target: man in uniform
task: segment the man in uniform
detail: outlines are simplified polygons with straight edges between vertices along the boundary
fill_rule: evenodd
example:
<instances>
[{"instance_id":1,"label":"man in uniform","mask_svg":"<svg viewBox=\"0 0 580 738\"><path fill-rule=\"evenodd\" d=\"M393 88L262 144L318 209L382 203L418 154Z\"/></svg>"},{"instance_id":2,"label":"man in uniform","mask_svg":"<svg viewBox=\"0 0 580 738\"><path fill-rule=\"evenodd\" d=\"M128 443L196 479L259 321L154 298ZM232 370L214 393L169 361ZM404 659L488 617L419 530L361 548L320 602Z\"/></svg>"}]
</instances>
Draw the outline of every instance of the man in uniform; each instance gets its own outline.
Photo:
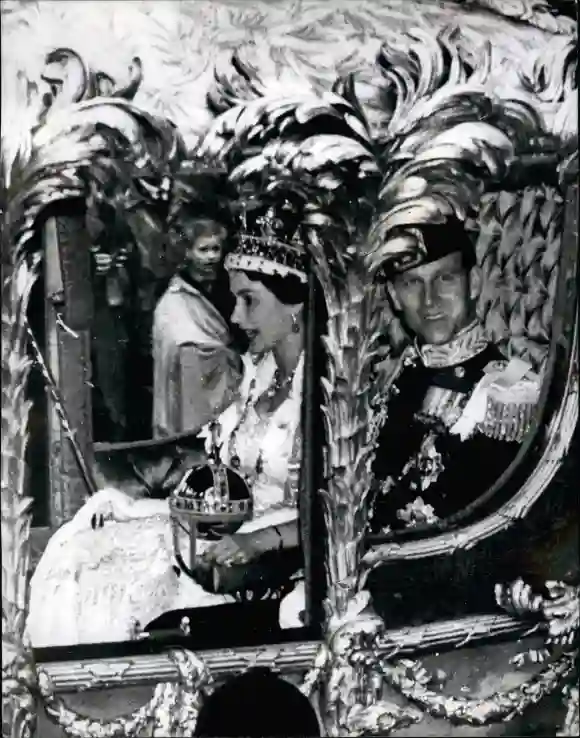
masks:
<instances>
[{"instance_id":1,"label":"man in uniform","mask_svg":"<svg viewBox=\"0 0 580 738\"><path fill-rule=\"evenodd\" d=\"M476 314L476 304L481 288L481 275L476 263L474 248L460 221L450 220L443 224L405 227L392 231L388 239L389 252L382 271L392 307L412 340L397 361L388 393L378 398L377 449L374 467L377 490L371 525L373 532L378 533L436 523L457 513L479 498L495 483L515 458L535 411L540 383L530 366L520 359L507 360L489 339ZM399 257L406 253L420 254L421 259L410 263Z\"/></svg>"}]
</instances>

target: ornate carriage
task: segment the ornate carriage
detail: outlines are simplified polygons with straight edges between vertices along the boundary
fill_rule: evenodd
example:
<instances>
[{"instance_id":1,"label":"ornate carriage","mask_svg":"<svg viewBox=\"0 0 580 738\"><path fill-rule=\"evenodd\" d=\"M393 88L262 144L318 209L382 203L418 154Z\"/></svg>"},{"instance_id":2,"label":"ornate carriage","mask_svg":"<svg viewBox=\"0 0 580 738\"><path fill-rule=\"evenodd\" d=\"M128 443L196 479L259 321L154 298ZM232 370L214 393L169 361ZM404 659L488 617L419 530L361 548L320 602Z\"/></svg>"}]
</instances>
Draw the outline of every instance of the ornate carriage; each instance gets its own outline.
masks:
<instances>
[{"instance_id":1,"label":"ornate carriage","mask_svg":"<svg viewBox=\"0 0 580 738\"><path fill-rule=\"evenodd\" d=\"M420 108L442 91L478 84L527 120L514 154L491 177L493 151L478 171L468 210L485 285L478 307L480 319L506 356L524 357L542 377L540 399L515 461L488 491L448 522L368 536L373 379L377 337L385 321L389 326L391 356L399 351L402 334L394 316L389 316L361 251L323 249L315 236L305 236L311 263L299 497L306 600L304 627L281 631L271 618L279 600L246 601L233 611L196 610L183 628L182 613L171 614L127 642L31 648L25 630L30 575L50 534L75 514L96 489L95 468L122 487L156 486L164 496L174 487L185 449L202 454L189 432L161 442L142 439L139 422L129 429L130 408L146 403L148 386L136 388L118 368L137 353L151 313L151 285L172 267L159 257L173 217L172 199L188 198L187 181L179 179L189 148L170 119L134 102L145 75L136 57L126 86L90 69L76 52L65 47L49 53L41 79L46 91L27 81L26 100L3 132L4 185L3 202L3 459L2 482L3 624L3 731L12 736L48 735L49 720L69 736L193 735L201 706L210 704L217 687L260 666L271 680L287 680L309 700L322 735L413 734L440 729L442 719L475 735L500 722L519 735L524 721L553 721L562 736L577 732L578 550L574 505L578 472L578 308L576 58L575 23L547 7L523 3L520 20L536 29L521 45L536 48L549 37L559 49L538 59L528 74L518 68L511 85L499 82L509 65L495 67L484 51L476 64L468 51L473 36L446 29L447 7L415 10L437 19L438 35L404 25L384 38L378 65L343 59L340 71L353 76L331 88L338 64L302 79L297 103L288 96L283 114L306 124L331 108L361 124L373 151L403 137L406 119L429 119ZM262 77L236 53L217 69L208 97L206 149L230 166L238 166L284 133L284 126L264 124L264 108L275 96ZM401 11L394 6L340 12L342 24L385 25ZM99 401L117 413L122 434L112 439L98 436L94 383L101 382ZM487 2L474 21L501 28L499 46L515 31L510 19L491 17L498 3ZM293 561L279 580L263 585L263 571L245 587L254 593L283 592ZM140 704L132 713L109 719L97 696ZM324 312L326 352L320 357L313 315ZM109 255L104 280L95 277L99 254ZM333 14L312 7L318 25L333 21ZM385 89L399 92L385 117ZM119 387L135 393L122 409ZM533 716L537 704L556 717ZM488 689L476 685L483 668ZM298 37L305 28L292 16Z\"/></svg>"}]
</instances>

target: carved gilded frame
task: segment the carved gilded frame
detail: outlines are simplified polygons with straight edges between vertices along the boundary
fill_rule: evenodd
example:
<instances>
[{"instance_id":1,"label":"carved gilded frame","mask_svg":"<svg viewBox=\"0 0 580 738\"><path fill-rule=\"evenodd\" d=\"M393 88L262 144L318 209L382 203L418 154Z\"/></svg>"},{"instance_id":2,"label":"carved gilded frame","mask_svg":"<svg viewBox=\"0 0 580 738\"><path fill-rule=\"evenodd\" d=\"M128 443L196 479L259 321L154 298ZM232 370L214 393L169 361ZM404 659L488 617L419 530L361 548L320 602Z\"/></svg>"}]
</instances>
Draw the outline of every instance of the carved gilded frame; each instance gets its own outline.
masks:
<instances>
[{"instance_id":1,"label":"carved gilded frame","mask_svg":"<svg viewBox=\"0 0 580 738\"><path fill-rule=\"evenodd\" d=\"M535 625L541 625L548 640L570 643L577 635L579 624L577 588L555 583L546 598L536 596L520 581L497 597L512 614L460 619L390 632L369 610L361 569L362 545L353 556L344 543L363 536L362 530L346 529L336 513L339 505L359 506L367 493L363 479L353 480L347 500L337 488L326 497L328 585L328 615L324 641L235 652L214 651L195 656L187 651L122 659L46 664L37 670L24 632L30 548L30 501L23 481L28 409L24 391L30 366L27 349L26 307L38 265L35 259L26 261L18 251L3 298L2 493L3 619L3 726L14 738L34 735L36 714L41 707L72 736L135 735L149 725L161 734L191 735L200 701L211 689L211 684L259 662L283 673L304 673L301 690L312 698L324 696L321 719L328 735L382 734L420 720L423 714L434 714L472 725L507 719L555 687L572 672L576 651L568 651L550 661L540 674L521 686L483 700L447 697L430 688L418 662L399 658L488 639L493 636L518 638ZM478 524L480 528L464 532L489 537L526 510L544 491L566 450L578 418L578 365L570 363L564 397L544 446L544 467L524 486L507 519L499 514ZM153 700L131 716L107 722L80 717L61 703L57 693L116 685L133 685L158 683ZM444 536L372 552L364 562L372 565L375 559L421 557L448 553L463 541ZM336 300L343 320L356 322L359 314L362 275L352 273L343 301ZM345 452L337 404L345 402L338 382L330 382L327 397L334 434L331 444ZM572 735L578 720L578 693L572 689L564 734ZM385 683L410 700L410 706L382 700ZM335 356L330 376L336 380L341 357ZM341 334L339 322L328 324L335 339ZM575 320L574 346L577 340L577 324Z\"/></svg>"}]
</instances>

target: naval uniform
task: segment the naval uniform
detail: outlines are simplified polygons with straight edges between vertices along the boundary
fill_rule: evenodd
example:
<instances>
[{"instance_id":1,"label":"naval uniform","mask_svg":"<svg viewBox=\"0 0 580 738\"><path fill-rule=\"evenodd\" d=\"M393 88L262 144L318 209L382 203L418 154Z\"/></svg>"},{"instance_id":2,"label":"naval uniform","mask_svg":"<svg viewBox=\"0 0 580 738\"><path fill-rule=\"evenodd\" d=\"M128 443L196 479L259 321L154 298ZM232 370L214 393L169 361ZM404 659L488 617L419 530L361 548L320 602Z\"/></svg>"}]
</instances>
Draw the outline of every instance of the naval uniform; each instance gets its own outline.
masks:
<instances>
[{"instance_id":1,"label":"naval uniform","mask_svg":"<svg viewBox=\"0 0 580 738\"><path fill-rule=\"evenodd\" d=\"M376 457L374 463L375 487L371 529L372 533L385 533L427 523L435 523L458 512L481 496L501 475L514 459L533 417L539 393L539 379L522 360L508 362L495 345L488 340L482 327L477 323L470 326L444 346L409 346L401 358L398 373L386 397L377 397Z\"/></svg>"}]
</instances>

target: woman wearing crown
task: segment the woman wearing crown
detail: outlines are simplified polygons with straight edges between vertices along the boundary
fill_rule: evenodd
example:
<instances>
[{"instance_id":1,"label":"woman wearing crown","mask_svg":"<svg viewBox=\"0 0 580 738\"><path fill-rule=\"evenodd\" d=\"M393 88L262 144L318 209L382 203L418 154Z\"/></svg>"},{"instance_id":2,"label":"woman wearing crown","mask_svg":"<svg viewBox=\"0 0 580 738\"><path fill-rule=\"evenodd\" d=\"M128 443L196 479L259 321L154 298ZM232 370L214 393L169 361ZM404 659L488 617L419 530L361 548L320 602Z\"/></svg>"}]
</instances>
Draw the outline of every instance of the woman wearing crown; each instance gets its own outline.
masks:
<instances>
[{"instance_id":1,"label":"woman wearing crown","mask_svg":"<svg viewBox=\"0 0 580 738\"><path fill-rule=\"evenodd\" d=\"M173 553L168 499L154 500L108 487L91 497L74 518L54 533L32 578L28 633L36 647L130 639L138 626L142 627L162 614L177 609L203 607L236 601L226 583L216 587L216 572L231 573L243 569L268 551L299 550L295 472L299 465L303 356L303 308L306 289L305 255L299 242L280 234L286 224L264 211L240 232L238 243L225 259L236 304L231 320L248 334L249 352L243 357L245 373L236 399L217 419L203 430L207 451L244 477L253 498L253 517L234 534L212 542L204 540L198 542L198 581L179 575ZM281 626L300 627L299 612L304 608L301 584L281 604ZM201 586L213 579L214 586Z\"/></svg>"},{"instance_id":2,"label":"woman wearing crown","mask_svg":"<svg viewBox=\"0 0 580 738\"><path fill-rule=\"evenodd\" d=\"M254 519L242 527L237 535L224 539L204 552L202 558L207 564L228 565L233 562L244 563L263 553L282 548L297 548L299 544L296 501L296 471L299 466L300 438L299 430L301 410L303 367L303 310L306 294L305 253L299 241L291 238L287 222L271 209L254 217L251 225L246 217L237 247L225 257L225 265L230 275L230 285L236 301L232 319L247 335L250 349L244 357L245 370L239 397L220 417L207 435L208 452L217 445L221 461L243 475L253 496Z\"/></svg>"}]
</instances>

